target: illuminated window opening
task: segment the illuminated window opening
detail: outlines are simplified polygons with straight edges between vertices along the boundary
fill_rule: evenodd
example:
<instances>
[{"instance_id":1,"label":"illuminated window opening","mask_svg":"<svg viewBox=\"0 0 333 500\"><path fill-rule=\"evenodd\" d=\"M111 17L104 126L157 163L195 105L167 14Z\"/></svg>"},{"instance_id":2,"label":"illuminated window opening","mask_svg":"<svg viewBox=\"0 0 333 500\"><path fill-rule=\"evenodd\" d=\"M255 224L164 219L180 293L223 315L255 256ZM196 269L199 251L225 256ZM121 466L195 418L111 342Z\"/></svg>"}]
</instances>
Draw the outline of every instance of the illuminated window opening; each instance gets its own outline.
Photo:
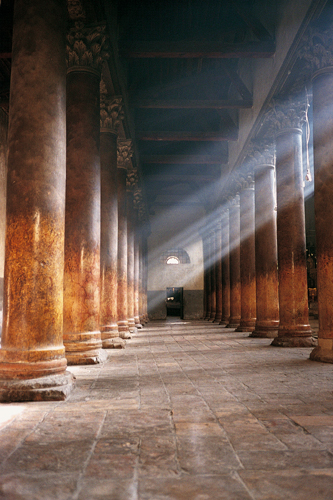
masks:
<instances>
[{"instance_id":1,"label":"illuminated window opening","mask_svg":"<svg viewBox=\"0 0 333 500\"><path fill-rule=\"evenodd\" d=\"M180 262L180 260L175 256L171 256L167 258L166 263L167 264L174 265L178 265Z\"/></svg>"}]
</instances>

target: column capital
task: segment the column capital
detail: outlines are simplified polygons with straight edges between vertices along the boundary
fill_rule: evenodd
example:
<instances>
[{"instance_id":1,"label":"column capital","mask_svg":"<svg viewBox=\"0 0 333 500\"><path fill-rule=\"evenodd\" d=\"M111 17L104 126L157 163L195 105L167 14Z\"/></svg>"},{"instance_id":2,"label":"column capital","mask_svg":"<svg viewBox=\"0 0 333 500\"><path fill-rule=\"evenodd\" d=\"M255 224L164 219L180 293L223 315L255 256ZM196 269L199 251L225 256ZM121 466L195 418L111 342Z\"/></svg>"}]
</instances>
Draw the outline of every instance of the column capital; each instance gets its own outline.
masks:
<instances>
[{"instance_id":1,"label":"column capital","mask_svg":"<svg viewBox=\"0 0 333 500\"><path fill-rule=\"evenodd\" d=\"M250 153L249 152L249 157L252 164L253 170L256 171L264 165L270 165L274 167L275 163L275 145L273 140L268 138L265 138L259 141L253 141Z\"/></svg>"},{"instance_id":2,"label":"column capital","mask_svg":"<svg viewBox=\"0 0 333 500\"><path fill-rule=\"evenodd\" d=\"M286 98L277 98L272 100L271 108L267 113L265 117L268 127L267 135L271 135L272 136L277 135L282 132L289 129L301 129L307 118L307 112L309 105L305 95L302 97L297 97L289 96Z\"/></svg>"},{"instance_id":3,"label":"column capital","mask_svg":"<svg viewBox=\"0 0 333 500\"><path fill-rule=\"evenodd\" d=\"M305 70L309 71L314 74L321 70L330 69L333 73L333 21L329 20L329 24L325 29L313 27L309 29L302 39L302 43L300 48L298 51L298 58L304 62Z\"/></svg>"},{"instance_id":4,"label":"column capital","mask_svg":"<svg viewBox=\"0 0 333 500\"><path fill-rule=\"evenodd\" d=\"M109 96L103 79L102 78L100 86L100 129L106 129L115 134L117 134L118 129L122 120L124 119L124 115L123 106L122 96Z\"/></svg>"},{"instance_id":5,"label":"column capital","mask_svg":"<svg viewBox=\"0 0 333 500\"><path fill-rule=\"evenodd\" d=\"M230 197L228 198L229 204L229 209L230 209L241 206L240 205L240 198L239 194L234 195L236 196Z\"/></svg>"},{"instance_id":6,"label":"column capital","mask_svg":"<svg viewBox=\"0 0 333 500\"><path fill-rule=\"evenodd\" d=\"M84 9L82 5L82 1L80 0L67 0L68 11L70 19L75 21L80 20L84 20L86 16L85 10Z\"/></svg>"},{"instance_id":7,"label":"column capital","mask_svg":"<svg viewBox=\"0 0 333 500\"><path fill-rule=\"evenodd\" d=\"M248 189L254 190L254 178L252 173L246 173L248 174L240 175L240 182L242 191Z\"/></svg>"},{"instance_id":8,"label":"column capital","mask_svg":"<svg viewBox=\"0 0 333 500\"><path fill-rule=\"evenodd\" d=\"M108 58L108 43L105 25L86 25L81 21L76 21L67 34L67 40L66 55L68 71L90 69L100 74L103 61Z\"/></svg>"},{"instance_id":9,"label":"column capital","mask_svg":"<svg viewBox=\"0 0 333 500\"><path fill-rule=\"evenodd\" d=\"M128 139L118 138L117 143L117 164L118 168L122 168L126 170L130 167L131 163L131 159L133 155L133 144L131 139Z\"/></svg>"},{"instance_id":10,"label":"column capital","mask_svg":"<svg viewBox=\"0 0 333 500\"><path fill-rule=\"evenodd\" d=\"M139 180L138 176L138 172L137 169L130 169L132 170L128 170L127 175L126 181L126 185L127 191L130 191L134 193L134 191L138 185Z\"/></svg>"}]
</instances>

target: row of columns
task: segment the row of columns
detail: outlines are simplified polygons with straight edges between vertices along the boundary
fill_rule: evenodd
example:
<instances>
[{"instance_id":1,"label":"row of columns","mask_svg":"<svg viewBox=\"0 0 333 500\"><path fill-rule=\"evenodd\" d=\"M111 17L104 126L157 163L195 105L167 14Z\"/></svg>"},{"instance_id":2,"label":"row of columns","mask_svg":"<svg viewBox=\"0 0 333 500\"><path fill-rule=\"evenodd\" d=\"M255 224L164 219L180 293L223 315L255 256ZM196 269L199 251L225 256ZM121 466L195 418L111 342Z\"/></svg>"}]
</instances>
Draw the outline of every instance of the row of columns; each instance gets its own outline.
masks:
<instances>
[{"instance_id":1,"label":"row of columns","mask_svg":"<svg viewBox=\"0 0 333 500\"><path fill-rule=\"evenodd\" d=\"M254 188L245 182L240 191L225 207L221 218L209 235L205 236L206 277L205 286L205 318L215 322L214 298L217 288L219 261L222 266L222 308L229 312L229 317L222 316L221 324L242 331L249 331L251 337L274 337L272 346L305 347L317 346L311 352L310 359L333 363L333 315L332 308L333 286L333 268L330 263L333 259L333 243L332 223L333 204L332 175L333 155L330 140L333 130L333 122L326 103L333 101L333 68L325 68L314 74L313 81L313 108L315 191L315 210L317 253L317 275L319 322L318 343L312 335L308 314L308 302L302 150L302 121L307 118L307 104L302 100L290 100L286 103L276 102L273 115L268 117L275 131L276 163L268 146L257 148L254 175ZM217 233L221 233L222 251L214 254L214 243ZM276 165L276 197L274 174Z\"/></svg>"},{"instance_id":2,"label":"row of columns","mask_svg":"<svg viewBox=\"0 0 333 500\"><path fill-rule=\"evenodd\" d=\"M147 321L146 236L140 229L138 212L143 213L142 203L134 207L133 189L138 190L138 180L131 168L131 141L118 138L117 132L121 118L121 98L108 98L104 91L100 102L101 65L106 38L103 27L87 28L80 22L67 34L67 83L66 78L66 3L62 0L17 0L15 4L8 140L7 220L4 287L4 314L0 366L0 400L64 399L73 387L73 375L66 370L67 364L86 364L102 362L105 357L103 348L119 346L119 338L128 338L130 333Z\"/></svg>"}]
</instances>

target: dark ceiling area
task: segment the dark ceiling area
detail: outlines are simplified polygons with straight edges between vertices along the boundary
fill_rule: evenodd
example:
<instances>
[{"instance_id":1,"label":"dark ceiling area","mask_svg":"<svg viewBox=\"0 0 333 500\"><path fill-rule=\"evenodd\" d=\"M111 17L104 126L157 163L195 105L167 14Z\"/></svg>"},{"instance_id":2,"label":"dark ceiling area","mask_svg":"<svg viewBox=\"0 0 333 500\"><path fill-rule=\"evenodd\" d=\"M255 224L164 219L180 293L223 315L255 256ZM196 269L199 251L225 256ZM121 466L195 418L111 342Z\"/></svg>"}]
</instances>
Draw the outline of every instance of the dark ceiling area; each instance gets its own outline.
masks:
<instances>
[{"instance_id":1,"label":"dark ceiling area","mask_svg":"<svg viewBox=\"0 0 333 500\"><path fill-rule=\"evenodd\" d=\"M109 61L109 72L114 92L123 94L132 127L124 130L131 130L136 144L136 163L139 167L145 187L148 203L153 204L165 187L169 191L175 186L185 184L195 190L207 184L216 182L228 168L228 143L238 139L238 109L252 107L252 93L238 73L239 59L248 59L273 57L275 49L274 36L258 18L274 18L275 0L261 12L253 0L173 0L163 1L113 0L74 0L81 5L85 23L106 22L112 41L112 59L118 68L122 68L122 78L113 75L114 67ZM9 98L13 1L2 0L0 8L0 106L8 113Z\"/></svg>"}]
</instances>

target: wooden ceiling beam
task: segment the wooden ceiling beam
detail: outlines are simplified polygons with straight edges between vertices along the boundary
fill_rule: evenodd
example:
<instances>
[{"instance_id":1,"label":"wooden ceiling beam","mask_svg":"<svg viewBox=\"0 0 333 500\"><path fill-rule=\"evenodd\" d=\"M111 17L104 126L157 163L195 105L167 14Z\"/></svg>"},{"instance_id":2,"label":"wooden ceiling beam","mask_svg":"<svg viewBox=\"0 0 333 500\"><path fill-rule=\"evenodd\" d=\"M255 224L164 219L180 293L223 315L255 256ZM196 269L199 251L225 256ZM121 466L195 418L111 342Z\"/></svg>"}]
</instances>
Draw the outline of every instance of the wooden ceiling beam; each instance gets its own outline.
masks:
<instances>
[{"instance_id":1,"label":"wooden ceiling beam","mask_svg":"<svg viewBox=\"0 0 333 500\"><path fill-rule=\"evenodd\" d=\"M146 42L137 41L123 42L119 51L122 56L130 58L225 58L268 58L273 56L275 52L275 43L271 40L266 41L252 41L241 43L232 43L203 41L199 42L195 41L174 41L162 42L158 41Z\"/></svg>"},{"instance_id":2,"label":"wooden ceiling beam","mask_svg":"<svg viewBox=\"0 0 333 500\"><path fill-rule=\"evenodd\" d=\"M141 163L152 164L156 164L183 165L187 164L198 165L219 165L225 162L224 157L215 155L141 155Z\"/></svg>"},{"instance_id":3,"label":"wooden ceiling beam","mask_svg":"<svg viewBox=\"0 0 333 500\"><path fill-rule=\"evenodd\" d=\"M252 98L245 100L200 100L178 99L180 100L172 99L139 99L131 101L131 105L136 108L145 109L237 109L252 108L253 104Z\"/></svg>"},{"instance_id":4,"label":"wooden ceiling beam","mask_svg":"<svg viewBox=\"0 0 333 500\"><path fill-rule=\"evenodd\" d=\"M199 174L188 176L190 175L174 174L169 175L167 174L158 174L152 175L145 176L145 182L147 183L148 187L152 185L158 185L162 184L164 188L167 184L184 183L188 183L192 181L195 181L200 183L205 182L212 182L220 178L220 174L219 176L197 175Z\"/></svg>"},{"instance_id":5,"label":"wooden ceiling beam","mask_svg":"<svg viewBox=\"0 0 333 500\"><path fill-rule=\"evenodd\" d=\"M144 141L211 141L237 141L238 137L238 131L226 133L220 132L208 132L204 131L200 132L170 131L138 131L136 134L137 139Z\"/></svg>"}]
</instances>

